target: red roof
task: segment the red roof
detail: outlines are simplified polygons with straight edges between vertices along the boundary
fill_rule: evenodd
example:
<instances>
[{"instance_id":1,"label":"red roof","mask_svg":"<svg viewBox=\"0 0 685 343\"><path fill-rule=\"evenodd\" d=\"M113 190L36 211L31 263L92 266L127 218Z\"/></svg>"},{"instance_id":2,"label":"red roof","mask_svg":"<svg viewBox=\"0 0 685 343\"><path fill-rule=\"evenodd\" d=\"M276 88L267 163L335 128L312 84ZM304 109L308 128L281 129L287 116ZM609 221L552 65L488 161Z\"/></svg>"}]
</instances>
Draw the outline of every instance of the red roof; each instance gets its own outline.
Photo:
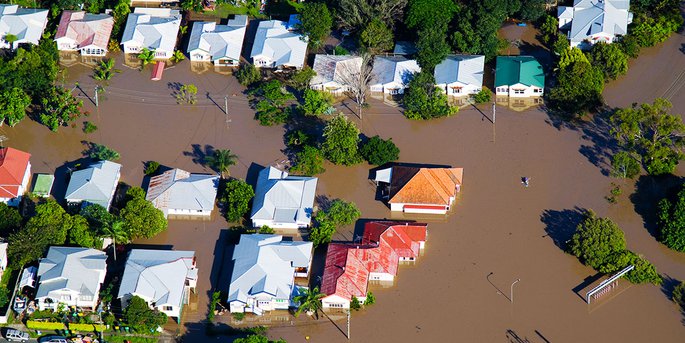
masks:
<instances>
[{"instance_id":1,"label":"red roof","mask_svg":"<svg viewBox=\"0 0 685 343\"><path fill-rule=\"evenodd\" d=\"M26 173L29 163L30 154L11 148L2 148L0 151L0 198L13 198L19 196L19 189L22 184L24 176Z\"/></svg>"},{"instance_id":2,"label":"red roof","mask_svg":"<svg viewBox=\"0 0 685 343\"><path fill-rule=\"evenodd\" d=\"M425 242L427 234L427 224L423 223L388 221L367 222L364 229L363 244L377 244L381 246L386 245L390 247L401 257L409 258L410 257L418 257L421 242Z\"/></svg>"},{"instance_id":3,"label":"red roof","mask_svg":"<svg viewBox=\"0 0 685 343\"><path fill-rule=\"evenodd\" d=\"M361 297L366 296L368 282L369 272L363 261L357 255L358 250L366 250L364 249L357 249L356 245L331 243L328 248L320 292L327 295L336 295L351 300L352 296Z\"/></svg>"},{"instance_id":4,"label":"red roof","mask_svg":"<svg viewBox=\"0 0 685 343\"><path fill-rule=\"evenodd\" d=\"M88 14L83 11L63 11L55 37L57 39L67 37L74 40L79 48L85 47L90 45L94 45L103 49L107 49L110 36L114 23L113 17L108 15L98 15Z\"/></svg>"}]
</instances>

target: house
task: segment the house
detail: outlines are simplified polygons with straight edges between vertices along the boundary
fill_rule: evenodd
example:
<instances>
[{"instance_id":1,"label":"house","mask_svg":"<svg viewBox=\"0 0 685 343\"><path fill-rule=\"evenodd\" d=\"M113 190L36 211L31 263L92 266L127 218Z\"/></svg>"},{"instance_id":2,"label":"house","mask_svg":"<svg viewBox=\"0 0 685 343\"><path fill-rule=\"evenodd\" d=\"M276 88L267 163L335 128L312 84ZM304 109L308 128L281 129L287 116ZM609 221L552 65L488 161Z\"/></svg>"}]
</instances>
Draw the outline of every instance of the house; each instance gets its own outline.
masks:
<instances>
[{"instance_id":1,"label":"house","mask_svg":"<svg viewBox=\"0 0 685 343\"><path fill-rule=\"evenodd\" d=\"M122 38L121 43L126 54L136 54L141 52L144 47L154 52L155 59L170 59L175 49L179 29L181 20L181 15L179 10L173 10L169 8L150 8L136 7L133 13L129 14Z\"/></svg>"},{"instance_id":2,"label":"house","mask_svg":"<svg viewBox=\"0 0 685 343\"><path fill-rule=\"evenodd\" d=\"M145 300L154 309L180 320L183 306L189 302L189 291L194 291L197 283L198 273L194 251L149 250L143 249L132 249L129 254L121 281L119 292L117 298L122 301L122 307L125 307L133 296L137 296Z\"/></svg>"},{"instance_id":3,"label":"house","mask_svg":"<svg viewBox=\"0 0 685 343\"><path fill-rule=\"evenodd\" d=\"M114 18L107 14L92 14L81 11L63 11L54 40L57 44L58 51L80 51L82 56L105 56L108 50L108 45L110 36L114 22Z\"/></svg>"},{"instance_id":4,"label":"house","mask_svg":"<svg viewBox=\"0 0 685 343\"><path fill-rule=\"evenodd\" d=\"M407 213L446 214L450 209L457 195L460 191L463 178L463 168L445 168L427 167L423 168L404 166L393 166L393 167L376 171L375 181L379 184L384 186L382 192L392 211L400 211Z\"/></svg>"},{"instance_id":5,"label":"house","mask_svg":"<svg viewBox=\"0 0 685 343\"><path fill-rule=\"evenodd\" d=\"M228 21L227 25L219 25L215 22L195 22L193 25L187 51L191 61L199 61L212 62L218 66L239 66L242 47L248 21L247 15L236 15L235 18Z\"/></svg>"},{"instance_id":6,"label":"house","mask_svg":"<svg viewBox=\"0 0 685 343\"><path fill-rule=\"evenodd\" d=\"M240 241L233 253L234 266L230 282L227 301L231 312L251 312L260 315L265 311L278 310L286 310L291 307L296 307L292 299L298 288L295 284L295 277L308 277L311 265L313 242L283 241L282 235L252 234L245 234L240 236Z\"/></svg>"},{"instance_id":7,"label":"house","mask_svg":"<svg viewBox=\"0 0 685 343\"><path fill-rule=\"evenodd\" d=\"M375 92L389 94L403 94L405 89L415 74L421 70L416 60L410 60L402 56L375 56L371 80L369 84L370 91Z\"/></svg>"},{"instance_id":8,"label":"house","mask_svg":"<svg viewBox=\"0 0 685 343\"><path fill-rule=\"evenodd\" d=\"M18 206L22 195L26 192L31 175L31 171L30 154L8 147L6 148L0 148L0 202L6 203L10 206Z\"/></svg>"},{"instance_id":9,"label":"house","mask_svg":"<svg viewBox=\"0 0 685 343\"><path fill-rule=\"evenodd\" d=\"M294 68L299 69L304 66L307 48L307 40L305 36L288 30L287 23L276 20L260 21L255 37L250 57L252 58L254 66L258 68Z\"/></svg>"},{"instance_id":10,"label":"house","mask_svg":"<svg viewBox=\"0 0 685 343\"><path fill-rule=\"evenodd\" d=\"M47 24L48 9L33 9L21 8L17 5L4 4L0 4L0 49L16 49L21 43L39 44L40 39ZM7 39L7 35L13 35L15 39L10 43Z\"/></svg>"},{"instance_id":11,"label":"house","mask_svg":"<svg viewBox=\"0 0 685 343\"><path fill-rule=\"evenodd\" d=\"M562 31L567 31L571 47L578 47L582 49L588 49L594 44L600 42L611 43L619 37L628 34L628 25L632 23L633 15L630 11L630 0L575 0L573 6L560 6L557 8L559 27Z\"/></svg>"},{"instance_id":12,"label":"house","mask_svg":"<svg viewBox=\"0 0 685 343\"><path fill-rule=\"evenodd\" d=\"M84 169L73 172L66 191L65 198L68 203L73 204L79 203L84 204L97 204L109 209L120 178L121 165L110 161L99 161Z\"/></svg>"},{"instance_id":13,"label":"house","mask_svg":"<svg viewBox=\"0 0 685 343\"><path fill-rule=\"evenodd\" d=\"M353 83L355 78L358 78L361 71L362 58L358 56L342 55L334 55L317 54L314 58L313 69L317 74L310 80L310 88L317 90L329 92L338 95L350 90L349 85Z\"/></svg>"},{"instance_id":14,"label":"house","mask_svg":"<svg viewBox=\"0 0 685 343\"><path fill-rule=\"evenodd\" d=\"M147 190L146 200L150 201L154 206L162 211L167 218L170 215L197 216L209 217L214 209L219 177L215 175L199 174L192 174L186 171L179 169L173 169L167 171L160 175L151 178Z\"/></svg>"},{"instance_id":15,"label":"house","mask_svg":"<svg viewBox=\"0 0 685 343\"><path fill-rule=\"evenodd\" d=\"M46 257L40 260L37 276L39 280L35 298L40 310L56 310L60 303L68 307L74 306L80 308L94 310L97 306L101 285L104 281L106 273L106 265L107 255L102 251L88 248L74 247L61 247L51 246Z\"/></svg>"},{"instance_id":16,"label":"house","mask_svg":"<svg viewBox=\"0 0 685 343\"><path fill-rule=\"evenodd\" d=\"M538 61L532 56L498 56L496 60L496 68L495 81L496 95L505 95L511 97L539 97L543 95L545 80L544 72L542 67Z\"/></svg>"},{"instance_id":17,"label":"house","mask_svg":"<svg viewBox=\"0 0 685 343\"><path fill-rule=\"evenodd\" d=\"M0 278L2 278L2 276L8 265L7 254L8 243L4 242L3 242L1 243L0 244Z\"/></svg>"},{"instance_id":18,"label":"house","mask_svg":"<svg viewBox=\"0 0 685 343\"><path fill-rule=\"evenodd\" d=\"M481 91L483 84L484 65L485 57L481 55L449 55L446 59L435 67L434 75L436 82L436 86L444 91L447 95L454 96L464 96L476 94Z\"/></svg>"},{"instance_id":19,"label":"house","mask_svg":"<svg viewBox=\"0 0 685 343\"><path fill-rule=\"evenodd\" d=\"M291 176L286 172L270 166L260 171L257 182L251 217L253 227L268 226L275 229L295 229L304 228L310 225L313 212L313 206L318 178L313 177Z\"/></svg>"},{"instance_id":20,"label":"house","mask_svg":"<svg viewBox=\"0 0 685 343\"><path fill-rule=\"evenodd\" d=\"M416 260L424 246L427 234L427 224L420 223L380 221L366 223L361 244L343 243L329 243L321 286L321 293L327 295L321 299L323 308L349 308L354 296L362 303L368 295L368 282L392 282L397 274L400 262Z\"/></svg>"}]
</instances>

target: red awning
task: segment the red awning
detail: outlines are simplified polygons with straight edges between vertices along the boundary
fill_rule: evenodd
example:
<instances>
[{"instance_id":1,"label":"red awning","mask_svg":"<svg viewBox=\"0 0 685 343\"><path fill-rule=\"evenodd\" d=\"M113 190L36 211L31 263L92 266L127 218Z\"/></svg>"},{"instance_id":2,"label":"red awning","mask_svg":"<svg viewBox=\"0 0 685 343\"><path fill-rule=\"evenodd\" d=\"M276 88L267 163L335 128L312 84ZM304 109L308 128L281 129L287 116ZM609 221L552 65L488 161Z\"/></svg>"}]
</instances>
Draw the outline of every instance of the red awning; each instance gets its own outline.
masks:
<instances>
[{"instance_id":1,"label":"red awning","mask_svg":"<svg viewBox=\"0 0 685 343\"><path fill-rule=\"evenodd\" d=\"M161 80L165 65L165 62L161 61L158 61L154 66L152 71L151 80L156 81L157 81Z\"/></svg>"}]
</instances>

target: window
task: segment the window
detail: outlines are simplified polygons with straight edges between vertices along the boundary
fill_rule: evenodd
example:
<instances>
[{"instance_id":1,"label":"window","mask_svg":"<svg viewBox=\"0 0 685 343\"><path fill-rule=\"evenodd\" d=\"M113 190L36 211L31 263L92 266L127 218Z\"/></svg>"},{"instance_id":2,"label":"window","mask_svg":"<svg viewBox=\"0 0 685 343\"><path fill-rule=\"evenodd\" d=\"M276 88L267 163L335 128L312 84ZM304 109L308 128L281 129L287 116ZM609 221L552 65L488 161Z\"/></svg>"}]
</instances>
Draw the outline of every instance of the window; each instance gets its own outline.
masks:
<instances>
[{"instance_id":1,"label":"window","mask_svg":"<svg viewBox=\"0 0 685 343\"><path fill-rule=\"evenodd\" d=\"M534 88L533 91L535 93L542 93L542 89L540 88Z\"/></svg>"},{"instance_id":2,"label":"window","mask_svg":"<svg viewBox=\"0 0 685 343\"><path fill-rule=\"evenodd\" d=\"M341 304L333 303L329 305L329 307L334 308L343 308L343 304Z\"/></svg>"},{"instance_id":3,"label":"window","mask_svg":"<svg viewBox=\"0 0 685 343\"><path fill-rule=\"evenodd\" d=\"M498 87L497 90L497 92L501 93L506 92L507 92L507 88L505 87Z\"/></svg>"},{"instance_id":4,"label":"window","mask_svg":"<svg viewBox=\"0 0 685 343\"><path fill-rule=\"evenodd\" d=\"M62 295L61 298L61 300L68 301L72 300L71 299L71 296L69 295Z\"/></svg>"},{"instance_id":5,"label":"window","mask_svg":"<svg viewBox=\"0 0 685 343\"><path fill-rule=\"evenodd\" d=\"M525 93L525 90L521 89L514 89L513 92L514 90L514 94L521 95Z\"/></svg>"},{"instance_id":6,"label":"window","mask_svg":"<svg viewBox=\"0 0 685 343\"><path fill-rule=\"evenodd\" d=\"M287 301L284 299L276 299L277 304L278 303L283 303Z\"/></svg>"},{"instance_id":7,"label":"window","mask_svg":"<svg viewBox=\"0 0 685 343\"><path fill-rule=\"evenodd\" d=\"M163 306L163 311L172 311L173 309L173 307L171 306Z\"/></svg>"}]
</instances>

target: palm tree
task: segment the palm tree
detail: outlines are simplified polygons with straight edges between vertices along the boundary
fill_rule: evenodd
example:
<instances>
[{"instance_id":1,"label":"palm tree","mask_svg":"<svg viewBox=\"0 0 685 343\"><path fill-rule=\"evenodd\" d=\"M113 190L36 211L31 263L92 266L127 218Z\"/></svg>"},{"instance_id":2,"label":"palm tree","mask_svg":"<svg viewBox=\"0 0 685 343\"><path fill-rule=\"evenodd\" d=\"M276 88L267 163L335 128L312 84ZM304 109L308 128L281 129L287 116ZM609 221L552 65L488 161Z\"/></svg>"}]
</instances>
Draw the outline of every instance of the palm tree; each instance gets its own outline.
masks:
<instances>
[{"instance_id":1,"label":"palm tree","mask_svg":"<svg viewBox=\"0 0 685 343\"><path fill-rule=\"evenodd\" d=\"M307 289L303 289L301 294L296 296L293 298L294 302L299 303L299 306L295 313L296 318L303 311L307 312L309 315L319 313L317 312L321 307L321 298L325 297L326 295L319 292L319 287L316 287L311 290Z\"/></svg>"},{"instance_id":2,"label":"palm tree","mask_svg":"<svg viewBox=\"0 0 685 343\"><path fill-rule=\"evenodd\" d=\"M104 81L109 80L113 77L114 73L121 72L118 70L114 69L115 64L115 60L111 57L110 59L102 60L99 64L94 73L94 79Z\"/></svg>"},{"instance_id":3,"label":"palm tree","mask_svg":"<svg viewBox=\"0 0 685 343\"><path fill-rule=\"evenodd\" d=\"M18 39L18 37L16 35L8 33L3 37L4 41L8 43L10 45L10 49L13 49L13 43L17 41Z\"/></svg>"},{"instance_id":4,"label":"palm tree","mask_svg":"<svg viewBox=\"0 0 685 343\"><path fill-rule=\"evenodd\" d=\"M104 234L109 237L112 238L113 242L114 259L116 262L116 245L117 241L124 244L129 242L130 238L128 233L123 226L124 222L121 220L115 220L111 225L103 227Z\"/></svg>"},{"instance_id":5,"label":"palm tree","mask_svg":"<svg viewBox=\"0 0 685 343\"><path fill-rule=\"evenodd\" d=\"M150 50L146 48L143 48L137 58L141 61L142 65L142 69L143 68L148 64L152 63L154 60L155 55L155 51L154 50Z\"/></svg>"},{"instance_id":6,"label":"palm tree","mask_svg":"<svg viewBox=\"0 0 685 343\"><path fill-rule=\"evenodd\" d=\"M173 52L173 54L171 58L170 57L171 62L176 63L181 61L185 59L185 57L183 53L181 51L177 50Z\"/></svg>"},{"instance_id":7,"label":"palm tree","mask_svg":"<svg viewBox=\"0 0 685 343\"><path fill-rule=\"evenodd\" d=\"M179 32L181 35L185 35L187 33L188 29L188 25L181 25L179 28Z\"/></svg>"},{"instance_id":8,"label":"palm tree","mask_svg":"<svg viewBox=\"0 0 685 343\"><path fill-rule=\"evenodd\" d=\"M224 173L230 177L229 167L236 164L237 155L233 154L230 149L218 149L213 152L212 156L205 156L205 163L216 171L220 173L222 178L224 178Z\"/></svg>"}]
</instances>

